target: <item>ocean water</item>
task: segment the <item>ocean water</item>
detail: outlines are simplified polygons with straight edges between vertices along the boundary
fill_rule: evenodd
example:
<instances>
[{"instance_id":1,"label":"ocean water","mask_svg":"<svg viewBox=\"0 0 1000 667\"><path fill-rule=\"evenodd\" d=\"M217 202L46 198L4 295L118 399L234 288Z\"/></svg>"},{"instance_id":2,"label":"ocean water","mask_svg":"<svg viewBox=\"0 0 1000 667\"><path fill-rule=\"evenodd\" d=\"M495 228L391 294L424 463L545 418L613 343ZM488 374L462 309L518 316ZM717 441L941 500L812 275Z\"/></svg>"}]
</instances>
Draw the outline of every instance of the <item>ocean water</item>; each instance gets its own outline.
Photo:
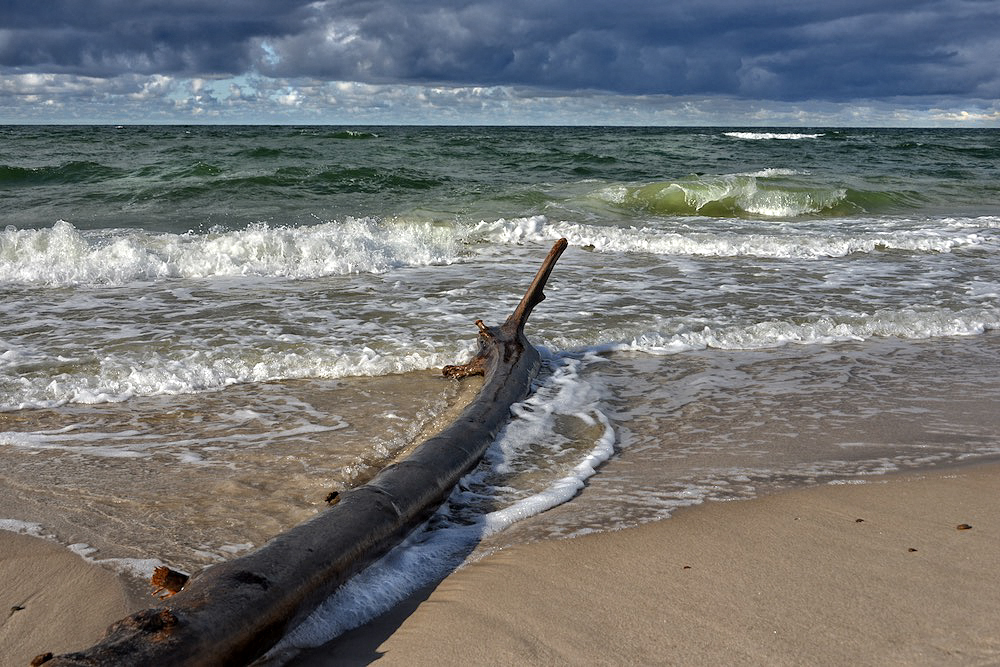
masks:
<instances>
[{"instance_id":1,"label":"ocean water","mask_svg":"<svg viewBox=\"0 0 1000 667\"><path fill-rule=\"evenodd\" d=\"M147 572L159 561L189 571L238 555L320 510L326 493L361 483L458 412L476 387L439 378L437 368L466 360L475 346L475 318L498 324L511 312L551 244L562 236L570 243L526 329L546 360L536 388L485 458L431 522L290 637L287 646L315 644L366 618L471 556L512 543L611 530L669 516L676 508L706 500L732 500L799 485L864 481L883 472L1000 459L1000 131L856 129L354 127L7 127L0 133L0 527L47 536L110 566Z\"/></svg>"}]
</instances>

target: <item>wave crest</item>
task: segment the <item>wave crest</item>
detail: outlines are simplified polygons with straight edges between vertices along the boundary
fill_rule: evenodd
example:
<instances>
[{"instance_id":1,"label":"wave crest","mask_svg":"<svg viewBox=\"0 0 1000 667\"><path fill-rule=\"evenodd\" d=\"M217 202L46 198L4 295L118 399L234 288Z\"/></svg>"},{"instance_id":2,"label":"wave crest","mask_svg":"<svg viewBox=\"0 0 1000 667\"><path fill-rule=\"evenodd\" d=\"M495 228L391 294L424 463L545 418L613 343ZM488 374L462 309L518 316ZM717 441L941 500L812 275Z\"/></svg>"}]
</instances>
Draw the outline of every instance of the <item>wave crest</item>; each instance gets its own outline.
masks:
<instances>
[{"instance_id":1,"label":"wave crest","mask_svg":"<svg viewBox=\"0 0 1000 667\"><path fill-rule=\"evenodd\" d=\"M197 278L239 276L268 276L304 278L361 273L380 273L403 266L422 266L455 262L461 247L455 234L429 224L391 224L366 218L306 227L272 227L261 222L241 230L200 234L153 234L135 231L83 232L63 220L48 229L21 230L11 227L0 233L0 283L66 286L85 284L110 285L170 278Z\"/></svg>"},{"instance_id":2,"label":"wave crest","mask_svg":"<svg viewBox=\"0 0 1000 667\"><path fill-rule=\"evenodd\" d=\"M71 161L60 165L35 167L23 167L12 165L0 165L0 185L11 186L25 186L75 184L100 181L121 176L123 171L91 161Z\"/></svg>"},{"instance_id":3,"label":"wave crest","mask_svg":"<svg viewBox=\"0 0 1000 667\"><path fill-rule=\"evenodd\" d=\"M713 176L699 176L681 180L634 185L611 186L596 193L598 198L626 209L644 211L662 216L679 215L704 215L714 217L796 217L837 212L848 203L848 189L840 187L814 187L784 183L778 184L761 183L767 179L795 174L790 170L763 170L754 173Z\"/></svg>"}]
</instances>

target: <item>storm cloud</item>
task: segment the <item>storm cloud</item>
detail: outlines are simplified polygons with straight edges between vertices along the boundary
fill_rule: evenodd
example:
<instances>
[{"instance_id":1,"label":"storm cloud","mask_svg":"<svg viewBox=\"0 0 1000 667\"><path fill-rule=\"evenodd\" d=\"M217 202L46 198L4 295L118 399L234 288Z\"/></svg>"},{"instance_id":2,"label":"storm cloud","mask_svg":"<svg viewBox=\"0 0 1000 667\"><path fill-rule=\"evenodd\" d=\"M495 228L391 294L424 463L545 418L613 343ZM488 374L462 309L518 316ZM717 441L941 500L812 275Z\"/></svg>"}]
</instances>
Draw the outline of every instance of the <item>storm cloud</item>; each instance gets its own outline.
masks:
<instances>
[{"instance_id":1,"label":"storm cloud","mask_svg":"<svg viewBox=\"0 0 1000 667\"><path fill-rule=\"evenodd\" d=\"M795 0L763 3L705 0L653 3L643 0L588 2L584 0L515 0L511 2L417 2L404 5L364 2L333 2L317 8L316 21L301 32L272 40L276 62L261 69L282 76L301 75L375 82L407 82L537 86L559 90L590 89L633 94L728 94L777 99L838 99L877 95L967 94L994 95L1000 92L1000 77L992 64L1000 54L1000 4L979 2L876 2Z\"/></svg>"},{"instance_id":2,"label":"storm cloud","mask_svg":"<svg viewBox=\"0 0 1000 667\"><path fill-rule=\"evenodd\" d=\"M245 102L262 91L250 89L247 80L276 90L271 96L322 90L328 99L338 96L323 85L344 82L374 86L505 87L536 91L539 95L690 96L785 102L833 102L919 99L926 104L1000 100L1000 4L992 0L783 0L748 2L741 0L614 0L414 0L410 1L330 0L325 2L100 0L95 2L6 0L0 19L0 95L42 95L46 89L85 87L140 97L159 87L178 104L182 84L192 100L191 80L246 79L227 91L202 89L203 94Z\"/></svg>"}]
</instances>

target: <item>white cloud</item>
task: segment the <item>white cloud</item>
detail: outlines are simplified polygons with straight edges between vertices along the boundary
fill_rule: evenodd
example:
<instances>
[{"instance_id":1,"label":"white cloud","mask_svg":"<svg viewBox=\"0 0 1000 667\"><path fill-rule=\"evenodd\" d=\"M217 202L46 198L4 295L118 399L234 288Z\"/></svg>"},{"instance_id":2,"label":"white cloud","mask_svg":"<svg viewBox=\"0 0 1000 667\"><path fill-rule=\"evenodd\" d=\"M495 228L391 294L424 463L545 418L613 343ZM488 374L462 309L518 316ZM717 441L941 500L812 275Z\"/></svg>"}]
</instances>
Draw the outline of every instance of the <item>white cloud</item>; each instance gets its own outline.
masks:
<instances>
[{"instance_id":1,"label":"white cloud","mask_svg":"<svg viewBox=\"0 0 1000 667\"><path fill-rule=\"evenodd\" d=\"M794 102L751 101L729 96L621 95L591 92L563 92L526 87L494 86L400 85L306 79L289 79L250 75L222 79L180 78L159 74L144 76L132 74L109 78L81 77L76 75L30 73L0 78L0 122L124 122L149 123L222 122L227 123L436 124L741 125L901 126L908 125L974 127L1000 125L1000 102L993 100L912 101Z\"/></svg>"},{"instance_id":2,"label":"white cloud","mask_svg":"<svg viewBox=\"0 0 1000 667\"><path fill-rule=\"evenodd\" d=\"M288 92L277 96L278 103L287 106L300 106L303 101L302 97L299 91L295 90L289 90Z\"/></svg>"},{"instance_id":3,"label":"white cloud","mask_svg":"<svg viewBox=\"0 0 1000 667\"><path fill-rule=\"evenodd\" d=\"M105 79L72 75L63 75L47 73L28 73L11 75L0 78L0 94L9 95L29 95L52 94L56 95L75 94L90 94L94 91L109 88L109 82Z\"/></svg>"},{"instance_id":4,"label":"white cloud","mask_svg":"<svg viewBox=\"0 0 1000 667\"><path fill-rule=\"evenodd\" d=\"M1000 110L994 110L985 112L981 111L956 110L945 110L931 109L928 116L936 122L952 124L957 123L972 125L973 124L983 124L1000 125Z\"/></svg>"},{"instance_id":5,"label":"white cloud","mask_svg":"<svg viewBox=\"0 0 1000 667\"><path fill-rule=\"evenodd\" d=\"M173 77L162 75L153 75L141 83L139 90L129 95L130 98L136 100L147 100L159 98L163 98L173 92L176 87L176 83Z\"/></svg>"}]
</instances>

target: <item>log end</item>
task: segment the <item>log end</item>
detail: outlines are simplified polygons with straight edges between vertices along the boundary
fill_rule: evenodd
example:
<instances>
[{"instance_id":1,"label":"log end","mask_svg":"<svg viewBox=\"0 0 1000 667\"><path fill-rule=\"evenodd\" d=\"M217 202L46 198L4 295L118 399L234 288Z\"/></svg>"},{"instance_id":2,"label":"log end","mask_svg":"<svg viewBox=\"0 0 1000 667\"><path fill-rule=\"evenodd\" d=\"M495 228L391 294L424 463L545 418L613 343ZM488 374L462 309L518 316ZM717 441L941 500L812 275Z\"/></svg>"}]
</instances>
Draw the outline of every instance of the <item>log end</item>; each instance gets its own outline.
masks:
<instances>
[{"instance_id":1,"label":"log end","mask_svg":"<svg viewBox=\"0 0 1000 667\"><path fill-rule=\"evenodd\" d=\"M165 566L160 566L155 568L151 580L151 584L153 588L152 595L164 599L168 598L179 592L187 582L189 578L187 574L171 569Z\"/></svg>"}]
</instances>

